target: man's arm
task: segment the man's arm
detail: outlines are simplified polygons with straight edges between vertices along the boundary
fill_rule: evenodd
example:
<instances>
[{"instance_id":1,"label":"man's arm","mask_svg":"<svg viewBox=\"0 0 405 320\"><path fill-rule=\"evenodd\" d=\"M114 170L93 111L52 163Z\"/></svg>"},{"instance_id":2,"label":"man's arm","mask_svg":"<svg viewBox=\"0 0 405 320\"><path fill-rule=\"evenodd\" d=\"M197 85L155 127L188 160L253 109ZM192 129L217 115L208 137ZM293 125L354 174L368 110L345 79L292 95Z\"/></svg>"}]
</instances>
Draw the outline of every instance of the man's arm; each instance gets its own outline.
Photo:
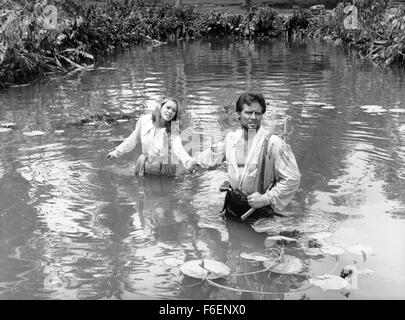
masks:
<instances>
[{"instance_id":1,"label":"man's arm","mask_svg":"<svg viewBox=\"0 0 405 320\"><path fill-rule=\"evenodd\" d=\"M271 189L266 191L265 195L267 199L266 205L270 205L276 212L281 212L291 201L298 189L301 180L301 176L297 165L295 157L289 145L283 142L275 155L275 171L276 183Z\"/></svg>"},{"instance_id":2,"label":"man's arm","mask_svg":"<svg viewBox=\"0 0 405 320\"><path fill-rule=\"evenodd\" d=\"M276 213L281 213L292 199L297 191L300 183L301 178L294 154L293 154L289 145L283 142L282 142L273 155L275 158L274 167L275 165L275 174L276 182L272 188L263 194L256 192L248 196L247 200L250 206L255 209L270 205Z\"/></svg>"}]
</instances>

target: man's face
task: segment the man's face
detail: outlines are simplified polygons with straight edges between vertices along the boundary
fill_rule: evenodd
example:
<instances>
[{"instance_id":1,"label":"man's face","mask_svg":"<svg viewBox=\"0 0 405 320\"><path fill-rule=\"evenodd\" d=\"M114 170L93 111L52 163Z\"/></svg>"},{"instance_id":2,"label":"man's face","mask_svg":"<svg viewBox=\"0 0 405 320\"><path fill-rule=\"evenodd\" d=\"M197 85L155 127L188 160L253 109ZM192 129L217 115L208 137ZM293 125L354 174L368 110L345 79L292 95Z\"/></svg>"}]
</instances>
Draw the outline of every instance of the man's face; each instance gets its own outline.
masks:
<instances>
[{"instance_id":1,"label":"man's face","mask_svg":"<svg viewBox=\"0 0 405 320\"><path fill-rule=\"evenodd\" d=\"M248 130L256 130L260 128L263 114L262 113L262 108L259 103L255 102L253 102L250 106L246 104L243 105L243 110L239 113L240 119L240 123L243 129Z\"/></svg>"}]
</instances>

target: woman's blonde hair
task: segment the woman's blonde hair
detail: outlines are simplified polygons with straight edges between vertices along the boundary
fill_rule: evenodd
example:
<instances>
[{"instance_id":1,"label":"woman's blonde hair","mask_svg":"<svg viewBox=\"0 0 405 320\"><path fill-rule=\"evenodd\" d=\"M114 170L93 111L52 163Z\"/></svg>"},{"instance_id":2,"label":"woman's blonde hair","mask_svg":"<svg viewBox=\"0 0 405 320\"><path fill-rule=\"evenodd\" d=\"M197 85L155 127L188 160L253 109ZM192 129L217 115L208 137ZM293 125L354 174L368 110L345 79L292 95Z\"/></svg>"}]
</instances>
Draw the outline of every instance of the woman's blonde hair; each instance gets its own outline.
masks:
<instances>
[{"instance_id":1,"label":"woman's blonde hair","mask_svg":"<svg viewBox=\"0 0 405 320\"><path fill-rule=\"evenodd\" d=\"M164 104L165 104L170 101L174 102L176 105L177 110L175 115L171 121L164 121L164 126L166 129L166 131L169 135L171 132L171 122L174 121L180 121L181 113L181 107L180 103L177 98L171 97L166 97L155 109L152 114L152 122L155 123L160 123L161 119L161 110Z\"/></svg>"}]
</instances>

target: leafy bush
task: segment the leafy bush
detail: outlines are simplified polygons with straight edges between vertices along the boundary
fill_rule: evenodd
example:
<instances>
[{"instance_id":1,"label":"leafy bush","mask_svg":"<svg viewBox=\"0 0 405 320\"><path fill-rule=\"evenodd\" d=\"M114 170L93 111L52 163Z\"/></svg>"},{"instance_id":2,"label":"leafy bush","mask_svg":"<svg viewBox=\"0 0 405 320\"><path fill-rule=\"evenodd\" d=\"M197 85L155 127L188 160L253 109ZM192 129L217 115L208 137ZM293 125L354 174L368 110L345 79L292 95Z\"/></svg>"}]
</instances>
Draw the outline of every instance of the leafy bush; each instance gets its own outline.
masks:
<instances>
[{"instance_id":1,"label":"leafy bush","mask_svg":"<svg viewBox=\"0 0 405 320\"><path fill-rule=\"evenodd\" d=\"M204 33L219 35L235 35L248 38L272 36L271 37L278 36L281 32L282 20L278 15L277 11L270 7L252 7L247 15L244 16L227 12L223 14L221 13L211 12L205 15L204 19L204 26L202 29Z\"/></svg>"},{"instance_id":2,"label":"leafy bush","mask_svg":"<svg viewBox=\"0 0 405 320\"><path fill-rule=\"evenodd\" d=\"M310 38L318 38L332 40L339 43L354 47L364 59L368 58L375 64L383 64L387 65L404 63L405 45L405 13L403 9L398 11L395 16L388 17L387 11L390 4L390 0L357 0L356 5L358 12L359 29L345 29L344 22L346 15L344 8L352 2L346 1L341 3L333 10L331 14L316 16L312 16L306 11L299 11L289 18L285 24L284 34L289 37Z\"/></svg>"},{"instance_id":3,"label":"leafy bush","mask_svg":"<svg viewBox=\"0 0 405 320\"><path fill-rule=\"evenodd\" d=\"M405 29L405 17L404 10L400 10L396 15L388 18L386 13L390 0L357 0L360 28L356 30L349 30L344 27L345 13L343 8L351 2L343 1L329 14L314 15L305 10L295 11L293 15L285 21L270 7L251 7L246 15L210 12L202 15L193 6L184 6L180 9L168 4L154 11L137 6L137 1L130 0L110 2L103 6L85 5L83 1L67 0L58 3L58 19L56 27L52 28L47 27L44 12L46 0L19 1L15 0L3 0L0 4L0 87L10 83L25 82L36 76L50 72L65 71L70 68L82 68L81 64L91 62L98 56L112 52L118 48L142 41L158 42L169 37L180 38L193 38L211 34L218 35L232 35L245 38L276 37L282 33L289 37L330 39L343 44L355 47L364 58L368 58L378 64L404 63Z\"/></svg>"},{"instance_id":4,"label":"leafy bush","mask_svg":"<svg viewBox=\"0 0 405 320\"><path fill-rule=\"evenodd\" d=\"M93 60L92 55L77 48L64 47L62 44L66 37L63 33L65 29L69 26L70 22L62 17L59 18L59 22L55 28L51 28L47 25L46 16L44 15L45 1L33 1L24 6L21 6L8 0L0 4L1 16L0 43L0 86L19 81L29 81L34 75L61 70L66 70L66 66L79 66L78 63L82 60Z\"/></svg>"}]
</instances>

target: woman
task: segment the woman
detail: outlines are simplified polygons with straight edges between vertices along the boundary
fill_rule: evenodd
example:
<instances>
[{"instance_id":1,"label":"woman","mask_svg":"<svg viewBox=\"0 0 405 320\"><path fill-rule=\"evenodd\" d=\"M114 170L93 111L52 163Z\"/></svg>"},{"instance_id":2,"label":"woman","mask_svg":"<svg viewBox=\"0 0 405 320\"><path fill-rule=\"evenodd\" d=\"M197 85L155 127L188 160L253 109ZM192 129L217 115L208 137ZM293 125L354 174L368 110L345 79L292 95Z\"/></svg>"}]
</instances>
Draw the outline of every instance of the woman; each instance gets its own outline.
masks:
<instances>
[{"instance_id":1,"label":"woman","mask_svg":"<svg viewBox=\"0 0 405 320\"><path fill-rule=\"evenodd\" d=\"M135 129L130 136L125 139L122 143L107 155L108 159L119 157L135 148L139 142L142 146L142 152L137 161L135 167L135 174L142 177L144 174L173 176L176 172L176 159L171 159L172 151L177 158L189 172L193 171L196 165L194 160L183 148L180 136L171 133L171 126L173 121L178 121L179 117L180 105L177 99L169 97L163 100L161 104L150 114L142 115L138 120Z\"/></svg>"}]
</instances>

